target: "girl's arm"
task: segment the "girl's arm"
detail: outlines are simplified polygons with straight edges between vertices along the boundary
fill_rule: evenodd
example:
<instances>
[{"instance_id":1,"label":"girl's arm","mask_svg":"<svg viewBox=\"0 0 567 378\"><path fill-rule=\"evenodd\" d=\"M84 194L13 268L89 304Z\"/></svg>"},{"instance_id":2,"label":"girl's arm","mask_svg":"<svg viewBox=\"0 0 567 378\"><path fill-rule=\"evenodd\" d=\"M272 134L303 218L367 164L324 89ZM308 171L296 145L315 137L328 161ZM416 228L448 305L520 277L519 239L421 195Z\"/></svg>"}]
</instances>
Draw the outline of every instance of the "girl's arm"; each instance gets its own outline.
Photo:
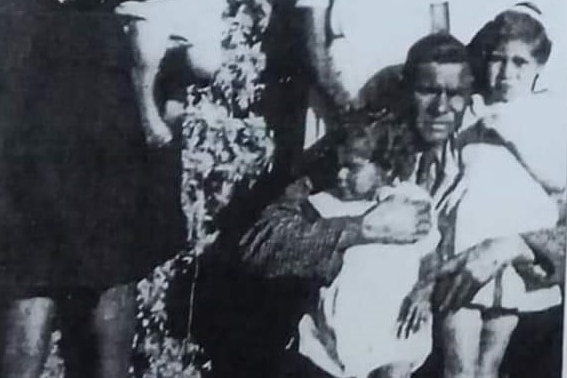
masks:
<instances>
[{"instance_id":1,"label":"girl's arm","mask_svg":"<svg viewBox=\"0 0 567 378\"><path fill-rule=\"evenodd\" d=\"M135 60L135 65L132 70L133 83L139 106L142 125L146 136L146 141L149 146L162 147L170 143L173 138L171 131L161 118L153 95L154 81L158 73L160 60L165 55L166 47L166 40L160 41L156 41L150 37L152 30L149 26L147 21L132 21L129 30L131 36ZM164 48L161 50L160 42Z\"/></svg>"}]
</instances>

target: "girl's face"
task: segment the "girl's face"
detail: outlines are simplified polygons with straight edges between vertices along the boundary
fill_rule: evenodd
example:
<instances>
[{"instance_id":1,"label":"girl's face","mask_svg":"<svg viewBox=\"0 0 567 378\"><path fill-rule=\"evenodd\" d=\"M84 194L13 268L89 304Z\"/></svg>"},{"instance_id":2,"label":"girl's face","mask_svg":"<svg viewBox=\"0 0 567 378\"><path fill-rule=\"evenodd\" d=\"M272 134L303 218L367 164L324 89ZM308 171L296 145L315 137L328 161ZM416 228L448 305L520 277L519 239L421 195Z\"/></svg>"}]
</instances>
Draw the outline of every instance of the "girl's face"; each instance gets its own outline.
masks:
<instances>
[{"instance_id":1,"label":"girl's face","mask_svg":"<svg viewBox=\"0 0 567 378\"><path fill-rule=\"evenodd\" d=\"M337 177L337 189L342 200L354 200L373 199L377 188L386 184L385 172L379 166L368 159L353 153L344 153L339 153L339 160L340 168Z\"/></svg>"},{"instance_id":2,"label":"girl's face","mask_svg":"<svg viewBox=\"0 0 567 378\"><path fill-rule=\"evenodd\" d=\"M520 40L511 40L500 44L491 54L488 58L488 90L487 97L488 103L505 102L511 101L526 94L530 93L537 74L541 71L542 66L536 60L532 54L533 49L533 45Z\"/></svg>"}]
</instances>

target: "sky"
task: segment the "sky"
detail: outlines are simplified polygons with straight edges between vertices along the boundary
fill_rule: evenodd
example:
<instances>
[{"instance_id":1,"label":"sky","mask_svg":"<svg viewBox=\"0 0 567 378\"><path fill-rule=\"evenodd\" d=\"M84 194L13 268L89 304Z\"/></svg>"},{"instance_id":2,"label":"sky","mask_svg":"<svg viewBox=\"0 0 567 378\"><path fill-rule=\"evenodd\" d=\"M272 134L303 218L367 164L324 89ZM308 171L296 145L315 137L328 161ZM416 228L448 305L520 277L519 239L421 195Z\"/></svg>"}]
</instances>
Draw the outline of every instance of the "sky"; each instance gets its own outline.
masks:
<instances>
[{"instance_id":1,"label":"sky","mask_svg":"<svg viewBox=\"0 0 567 378\"><path fill-rule=\"evenodd\" d=\"M403 62L410 46L421 37L431 32L430 4L437 1L421 0L336 0L337 8L334 23L348 36L350 53L345 58L344 64L350 71L359 73L359 80L353 79L357 85L378 68ZM556 91L567 91L567 0L537 0L532 2L539 6L543 13L546 26L554 42L552 55L540 83L555 86ZM500 12L514 5L518 1L502 0L448 0L450 19L450 32L464 43L468 43L474 34L487 22L492 19ZM357 66L355 70L351 65Z\"/></svg>"}]
</instances>

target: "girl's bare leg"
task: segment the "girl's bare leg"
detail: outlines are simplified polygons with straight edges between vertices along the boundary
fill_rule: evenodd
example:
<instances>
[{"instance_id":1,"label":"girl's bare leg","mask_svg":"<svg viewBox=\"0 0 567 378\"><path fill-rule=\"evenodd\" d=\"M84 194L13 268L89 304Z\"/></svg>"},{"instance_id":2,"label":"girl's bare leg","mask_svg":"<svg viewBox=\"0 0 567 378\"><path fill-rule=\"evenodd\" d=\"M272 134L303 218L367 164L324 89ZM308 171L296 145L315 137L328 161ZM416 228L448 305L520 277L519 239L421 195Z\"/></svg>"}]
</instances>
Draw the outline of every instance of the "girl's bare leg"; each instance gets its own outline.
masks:
<instances>
[{"instance_id":1,"label":"girl's bare leg","mask_svg":"<svg viewBox=\"0 0 567 378\"><path fill-rule=\"evenodd\" d=\"M0 371L0 376L4 378L39 378L47 357L55 309L55 305L52 299L40 297L26 299L16 300L9 304L4 314L2 356Z\"/></svg>"},{"instance_id":2,"label":"girl's bare leg","mask_svg":"<svg viewBox=\"0 0 567 378\"><path fill-rule=\"evenodd\" d=\"M394 364L386 365L372 372L367 378L410 378L412 371L412 364L408 363L396 363Z\"/></svg>"},{"instance_id":3,"label":"girl's bare leg","mask_svg":"<svg viewBox=\"0 0 567 378\"><path fill-rule=\"evenodd\" d=\"M511 337L518 323L518 316L514 314L500 314L496 316L485 317L481 338L478 369L477 374L477 378L498 378L500 366Z\"/></svg>"},{"instance_id":4,"label":"girl's bare leg","mask_svg":"<svg viewBox=\"0 0 567 378\"><path fill-rule=\"evenodd\" d=\"M444 367L443 378L474 378L476 374L476 369L478 361L480 341L483 321L479 310L463 308L453 313L448 314L442 321L441 331L442 347L444 359Z\"/></svg>"},{"instance_id":5,"label":"girl's bare leg","mask_svg":"<svg viewBox=\"0 0 567 378\"><path fill-rule=\"evenodd\" d=\"M128 284L111 288L102 294L93 314L94 328L97 337L99 357L99 367L98 371L101 378L127 378L131 360L131 351L135 328L137 307L136 300L136 288L135 284Z\"/></svg>"}]
</instances>

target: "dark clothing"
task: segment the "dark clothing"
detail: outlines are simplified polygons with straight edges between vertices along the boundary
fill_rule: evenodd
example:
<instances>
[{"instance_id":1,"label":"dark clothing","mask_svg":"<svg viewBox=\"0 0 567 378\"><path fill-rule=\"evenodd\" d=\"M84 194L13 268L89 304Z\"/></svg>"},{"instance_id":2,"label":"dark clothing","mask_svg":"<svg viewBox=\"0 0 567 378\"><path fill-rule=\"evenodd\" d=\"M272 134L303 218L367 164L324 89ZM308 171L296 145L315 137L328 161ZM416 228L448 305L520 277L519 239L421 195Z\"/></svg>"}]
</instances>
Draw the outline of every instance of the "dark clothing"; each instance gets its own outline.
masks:
<instances>
[{"instance_id":1,"label":"dark clothing","mask_svg":"<svg viewBox=\"0 0 567 378\"><path fill-rule=\"evenodd\" d=\"M51 2L37 10L37 1L20 1L19 10L28 13L3 12L0 33L4 49L0 63L2 86L0 103L2 142L0 155L0 203L2 207L1 254L2 284L24 296L43 289L80 286L101 289L141 278L154 267L179 251L184 242L184 223L179 201L180 173L179 144L160 150L152 150L146 147L130 71L133 66L132 52L123 28L123 18L104 12L81 12L70 4L58 7Z\"/></svg>"},{"instance_id":2,"label":"dark clothing","mask_svg":"<svg viewBox=\"0 0 567 378\"><path fill-rule=\"evenodd\" d=\"M563 306L558 306L541 312L521 314L518 325L511 339L501 370L511 378L526 378L530 377L547 378L558 378L562 376L563 315L564 311Z\"/></svg>"},{"instance_id":3,"label":"dark clothing","mask_svg":"<svg viewBox=\"0 0 567 378\"><path fill-rule=\"evenodd\" d=\"M284 354L284 358L282 361L281 368L275 376L277 378L334 378L334 376L321 369L304 356L292 351L289 351Z\"/></svg>"},{"instance_id":4,"label":"dark clothing","mask_svg":"<svg viewBox=\"0 0 567 378\"><path fill-rule=\"evenodd\" d=\"M322 284L331 282L338 272L342 263L342 254L345 249L357 243L360 238L360 231L363 217L342 217L325 219L320 217L316 210L305 200L311 193L313 185L307 177L295 183L289 189L285 198L270 206L265 210L265 214L243 240L243 260L252 267L258 273L268 278L291 276L309 280Z\"/></svg>"},{"instance_id":5,"label":"dark clothing","mask_svg":"<svg viewBox=\"0 0 567 378\"><path fill-rule=\"evenodd\" d=\"M191 85L195 85L198 87L203 87L210 84L209 79L199 77L192 68L188 56L188 45L181 45L168 49L165 54L160 63L159 70L155 78L153 92L155 101L159 109L160 113L163 113L166 101L171 100L177 101L187 105L187 88Z\"/></svg>"}]
</instances>

